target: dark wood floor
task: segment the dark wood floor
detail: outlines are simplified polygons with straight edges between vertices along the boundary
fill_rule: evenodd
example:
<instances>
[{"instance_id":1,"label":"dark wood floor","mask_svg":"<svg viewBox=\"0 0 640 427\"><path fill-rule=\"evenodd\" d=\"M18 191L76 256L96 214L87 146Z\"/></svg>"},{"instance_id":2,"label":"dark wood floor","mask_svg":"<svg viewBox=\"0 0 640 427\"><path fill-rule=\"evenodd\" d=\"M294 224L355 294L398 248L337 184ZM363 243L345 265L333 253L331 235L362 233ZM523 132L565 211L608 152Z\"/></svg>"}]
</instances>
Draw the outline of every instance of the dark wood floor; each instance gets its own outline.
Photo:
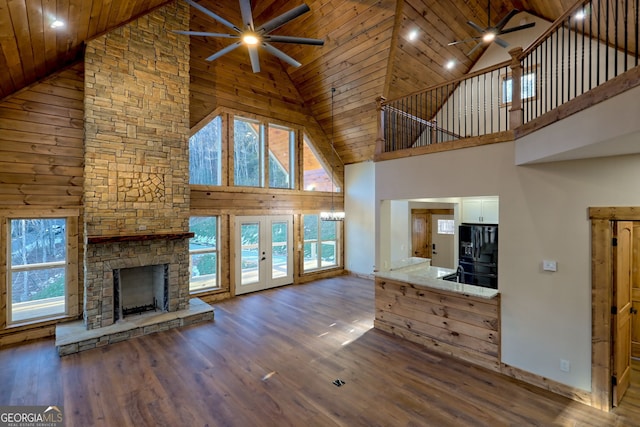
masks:
<instances>
[{"instance_id":1,"label":"dark wood floor","mask_svg":"<svg viewBox=\"0 0 640 427\"><path fill-rule=\"evenodd\" d=\"M67 426L405 426L640 426L640 380L636 369L631 402L617 413L605 413L483 369L442 356L373 329L373 282L359 278L341 277L244 296L216 304L216 322L155 334L61 358L57 356L52 339L0 350L0 405L64 405ZM338 379L345 382L340 388L331 383Z\"/></svg>"}]
</instances>

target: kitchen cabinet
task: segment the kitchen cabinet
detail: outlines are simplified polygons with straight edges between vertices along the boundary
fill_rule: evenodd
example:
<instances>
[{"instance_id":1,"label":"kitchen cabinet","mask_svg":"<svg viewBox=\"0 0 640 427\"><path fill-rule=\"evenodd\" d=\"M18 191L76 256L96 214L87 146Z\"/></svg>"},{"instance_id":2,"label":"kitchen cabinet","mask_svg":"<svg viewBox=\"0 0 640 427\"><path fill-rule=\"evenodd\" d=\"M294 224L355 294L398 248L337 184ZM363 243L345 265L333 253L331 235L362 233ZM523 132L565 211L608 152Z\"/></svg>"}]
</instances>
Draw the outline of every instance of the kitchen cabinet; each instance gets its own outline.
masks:
<instances>
[{"instance_id":1,"label":"kitchen cabinet","mask_svg":"<svg viewBox=\"0 0 640 427\"><path fill-rule=\"evenodd\" d=\"M471 198L469 199L463 199L462 204L462 223L498 224L499 220L499 205L498 198Z\"/></svg>"}]
</instances>

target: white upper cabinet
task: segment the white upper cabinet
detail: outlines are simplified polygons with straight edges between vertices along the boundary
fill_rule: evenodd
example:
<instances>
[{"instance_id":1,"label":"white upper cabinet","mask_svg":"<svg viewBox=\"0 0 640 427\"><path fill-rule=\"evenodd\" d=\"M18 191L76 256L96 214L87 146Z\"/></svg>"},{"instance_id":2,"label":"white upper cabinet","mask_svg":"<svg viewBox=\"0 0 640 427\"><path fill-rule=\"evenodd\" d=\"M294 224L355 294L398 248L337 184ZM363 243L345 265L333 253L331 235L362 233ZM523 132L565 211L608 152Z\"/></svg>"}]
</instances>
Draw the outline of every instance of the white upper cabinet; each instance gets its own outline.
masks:
<instances>
[{"instance_id":1,"label":"white upper cabinet","mask_svg":"<svg viewBox=\"0 0 640 427\"><path fill-rule=\"evenodd\" d=\"M498 224L499 220L499 205L498 198L492 198L470 198L462 200L462 223Z\"/></svg>"}]
</instances>

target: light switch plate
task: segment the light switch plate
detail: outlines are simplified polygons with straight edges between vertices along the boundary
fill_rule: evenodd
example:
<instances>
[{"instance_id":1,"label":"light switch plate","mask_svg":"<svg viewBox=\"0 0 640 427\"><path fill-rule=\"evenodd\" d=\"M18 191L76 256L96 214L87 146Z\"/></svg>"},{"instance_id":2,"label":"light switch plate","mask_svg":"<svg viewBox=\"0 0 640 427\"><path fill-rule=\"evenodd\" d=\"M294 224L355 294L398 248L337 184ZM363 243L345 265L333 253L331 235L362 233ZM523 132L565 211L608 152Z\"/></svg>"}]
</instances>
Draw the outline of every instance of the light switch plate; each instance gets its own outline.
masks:
<instances>
[{"instance_id":1,"label":"light switch plate","mask_svg":"<svg viewBox=\"0 0 640 427\"><path fill-rule=\"evenodd\" d=\"M557 270L557 262L553 260L543 260L543 270L545 271L549 271L556 272Z\"/></svg>"}]
</instances>

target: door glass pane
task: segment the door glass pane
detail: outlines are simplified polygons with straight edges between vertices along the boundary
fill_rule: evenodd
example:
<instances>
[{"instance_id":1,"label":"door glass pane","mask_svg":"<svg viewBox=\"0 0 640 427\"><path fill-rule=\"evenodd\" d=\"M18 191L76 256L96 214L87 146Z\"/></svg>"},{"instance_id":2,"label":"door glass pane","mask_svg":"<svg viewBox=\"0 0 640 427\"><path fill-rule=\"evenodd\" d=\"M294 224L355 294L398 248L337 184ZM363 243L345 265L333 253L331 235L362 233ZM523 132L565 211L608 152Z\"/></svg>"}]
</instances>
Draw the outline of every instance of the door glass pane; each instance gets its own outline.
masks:
<instances>
[{"instance_id":1,"label":"door glass pane","mask_svg":"<svg viewBox=\"0 0 640 427\"><path fill-rule=\"evenodd\" d=\"M292 188L293 176L293 165L291 153L293 152L294 132L290 129L269 124L269 129L269 188Z\"/></svg>"},{"instance_id":2,"label":"door glass pane","mask_svg":"<svg viewBox=\"0 0 640 427\"><path fill-rule=\"evenodd\" d=\"M287 222L274 222L272 225L272 278L278 278L287 276L288 272L288 251L287 226Z\"/></svg>"},{"instance_id":3,"label":"door glass pane","mask_svg":"<svg viewBox=\"0 0 640 427\"><path fill-rule=\"evenodd\" d=\"M244 285L259 282L260 273L260 256L259 251L260 227L259 223L245 223L241 225L240 235L241 241L241 252L240 256L241 266L241 284Z\"/></svg>"},{"instance_id":4,"label":"door glass pane","mask_svg":"<svg viewBox=\"0 0 640 427\"><path fill-rule=\"evenodd\" d=\"M260 123L236 118L234 121L234 185L239 186L247 186L260 187L263 181L262 176L262 155L263 149L262 126Z\"/></svg>"}]
</instances>

